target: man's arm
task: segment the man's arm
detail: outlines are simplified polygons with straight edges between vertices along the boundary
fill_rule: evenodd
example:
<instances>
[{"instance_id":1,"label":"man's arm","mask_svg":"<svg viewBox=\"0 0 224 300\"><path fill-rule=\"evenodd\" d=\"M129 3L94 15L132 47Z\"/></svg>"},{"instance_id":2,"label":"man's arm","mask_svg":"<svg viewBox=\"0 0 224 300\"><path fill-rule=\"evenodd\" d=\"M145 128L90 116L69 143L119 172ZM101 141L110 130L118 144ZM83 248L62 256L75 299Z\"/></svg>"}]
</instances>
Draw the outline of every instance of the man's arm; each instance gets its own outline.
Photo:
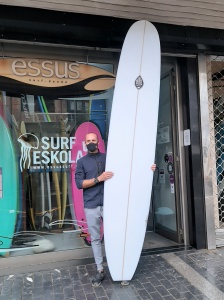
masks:
<instances>
[{"instance_id":1,"label":"man's arm","mask_svg":"<svg viewBox=\"0 0 224 300\"><path fill-rule=\"evenodd\" d=\"M87 179L83 180L82 185L83 188L88 188L95 185L96 183L97 185L96 178L98 182L106 181L106 180L111 178L113 175L113 173L109 171L107 172L103 172L102 174L95 178L91 179Z\"/></svg>"},{"instance_id":2,"label":"man's arm","mask_svg":"<svg viewBox=\"0 0 224 300\"><path fill-rule=\"evenodd\" d=\"M75 179L76 183L78 189L83 189L88 188L93 186L98 183L97 182L96 180L97 178L98 182L104 181L111 178L113 175L113 173L111 172L103 172L102 174L95 178L89 179L85 179L85 172L83 168L83 166L80 160L78 160L77 163L75 175Z\"/></svg>"},{"instance_id":3,"label":"man's arm","mask_svg":"<svg viewBox=\"0 0 224 300\"><path fill-rule=\"evenodd\" d=\"M82 188L88 188L94 186L96 184L95 179L95 178L91 179L87 179L83 180L82 184Z\"/></svg>"},{"instance_id":4,"label":"man's arm","mask_svg":"<svg viewBox=\"0 0 224 300\"><path fill-rule=\"evenodd\" d=\"M78 189L82 189L83 188L82 185L85 178L85 174L82 163L81 163L79 159L77 162L75 174L75 179L76 185Z\"/></svg>"},{"instance_id":5,"label":"man's arm","mask_svg":"<svg viewBox=\"0 0 224 300\"><path fill-rule=\"evenodd\" d=\"M88 188L94 186L96 184L95 179L96 178L89 179L85 179L85 172L82 164L80 160L78 160L77 163L75 175L75 179L76 183L78 189Z\"/></svg>"}]
</instances>

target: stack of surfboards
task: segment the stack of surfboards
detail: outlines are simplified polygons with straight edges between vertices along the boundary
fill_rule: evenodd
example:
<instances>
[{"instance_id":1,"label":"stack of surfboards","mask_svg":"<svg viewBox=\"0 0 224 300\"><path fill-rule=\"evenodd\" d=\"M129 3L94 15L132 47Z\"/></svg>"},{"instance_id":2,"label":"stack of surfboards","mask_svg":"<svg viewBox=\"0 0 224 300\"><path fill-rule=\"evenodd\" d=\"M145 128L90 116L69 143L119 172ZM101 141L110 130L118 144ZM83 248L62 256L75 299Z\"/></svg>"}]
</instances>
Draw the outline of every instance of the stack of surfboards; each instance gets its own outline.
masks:
<instances>
[{"instance_id":1,"label":"stack of surfboards","mask_svg":"<svg viewBox=\"0 0 224 300\"><path fill-rule=\"evenodd\" d=\"M146 21L138 21L132 25L128 32L124 42L119 63L115 86L111 116L107 152L106 170L115 172L113 178L105 182L104 209L104 231L106 255L109 268L113 280L118 281L126 281L131 280L136 269L140 256L144 240L148 218L150 204L153 173L150 168L154 162L157 128L160 81L160 45L158 33L154 26L150 23Z\"/></svg>"}]
</instances>

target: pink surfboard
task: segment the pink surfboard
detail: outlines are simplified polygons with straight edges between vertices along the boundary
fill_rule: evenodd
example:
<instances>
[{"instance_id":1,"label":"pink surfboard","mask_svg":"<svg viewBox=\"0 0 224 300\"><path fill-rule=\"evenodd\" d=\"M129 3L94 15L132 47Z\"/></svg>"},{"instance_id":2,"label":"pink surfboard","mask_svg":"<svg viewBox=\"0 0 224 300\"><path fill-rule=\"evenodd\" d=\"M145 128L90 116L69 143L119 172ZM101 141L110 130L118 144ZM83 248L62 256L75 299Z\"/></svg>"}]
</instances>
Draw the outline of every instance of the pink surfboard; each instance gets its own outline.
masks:
<instances>
[{"instance_id":1,"label":"pink surfboard","mask_svg":"<svg viewBox=\"0 0 224 300\"><path fill-rule=\"evenodd\" d=\"M74 162L71 166L71 180L72 196L76 220L78 227L82 229L81 235L84 239L87 245L91 245L91 239L88 232L88 228L84 210L83 195L83 190L79 190L76 186L75 179L75 173L77 160L86 155L87 151L85 144L85 137L87 133L93 133L97 134L99 142L99 149L101 153L105 153L105 145L100 132L98 128L94 123L90 122L83 122L77 129L75 133L75 143L71 151L71 157ZM101 228L101 240L103 237L103 222Z\"/></svg>"}]
</instances>

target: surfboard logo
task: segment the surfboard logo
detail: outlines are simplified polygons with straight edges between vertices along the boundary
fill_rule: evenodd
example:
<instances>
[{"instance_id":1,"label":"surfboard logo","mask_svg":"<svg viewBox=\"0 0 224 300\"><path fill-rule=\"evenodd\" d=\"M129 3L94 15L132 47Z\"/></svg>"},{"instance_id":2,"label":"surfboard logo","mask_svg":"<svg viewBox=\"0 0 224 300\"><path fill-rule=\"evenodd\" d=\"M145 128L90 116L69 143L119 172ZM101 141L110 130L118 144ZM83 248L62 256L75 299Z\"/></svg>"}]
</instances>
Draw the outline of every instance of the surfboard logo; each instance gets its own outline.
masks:
<instances>
[{"instance_id":1,"label":"surfboard logo","mask_svg":"<svg viewBox=\"0 0 224 300\"><path fill-rule=\"evenodd\" d=\"M39 145L39 139L34 134L28 133L30 134L25 133L25 134L20 135L18 139L17 140L21 145L21 154L20 163L20 167L21 173L26 167L26 163L28 162L27 168L29 169L30 167L31 160L30 153L31 149L38 149ZM32 142L32 144L30 143ZM35 143L36 145L35 147Z\"/></svg>"},{"instance_id":2,"label":"surfboard logo","mask_svg":"<svg viewBox=\"0 0 224 300\"><path fill-rule=\"evenodd\" d=\"M141 89L144 84L142 77L139 75L135 81L135 85L137 89Z\"/></svg>"}]
</instances>

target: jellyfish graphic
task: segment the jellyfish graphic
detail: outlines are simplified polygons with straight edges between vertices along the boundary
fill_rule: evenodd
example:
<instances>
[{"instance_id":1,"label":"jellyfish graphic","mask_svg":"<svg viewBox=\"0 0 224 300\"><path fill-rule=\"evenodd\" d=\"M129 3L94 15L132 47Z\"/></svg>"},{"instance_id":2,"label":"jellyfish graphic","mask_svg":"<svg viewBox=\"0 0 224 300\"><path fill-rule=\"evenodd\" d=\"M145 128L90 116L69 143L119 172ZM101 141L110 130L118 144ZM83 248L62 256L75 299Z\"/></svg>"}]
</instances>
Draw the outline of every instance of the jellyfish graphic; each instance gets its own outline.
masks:
<instances>
[{"instance_id":1,"label":"jellyfish graphic","mask_svg":"<svg viewBox=\"0 0 224 300\"><path fill-rule=\"evenodd\" d=\"M25 168L27 160L28 162L28 167L29 169L31 160L30 156L30 153L31 149L38 149L39 145L39 139L33 134L29 133L25 133L25 134L20 135L18 139L17 139L18 141L21 145L21 154L20 163L20 167L21 173ZM37 145L35 146L31 145L30 141L31 142Z\"/></svg>"}]
</instances>

